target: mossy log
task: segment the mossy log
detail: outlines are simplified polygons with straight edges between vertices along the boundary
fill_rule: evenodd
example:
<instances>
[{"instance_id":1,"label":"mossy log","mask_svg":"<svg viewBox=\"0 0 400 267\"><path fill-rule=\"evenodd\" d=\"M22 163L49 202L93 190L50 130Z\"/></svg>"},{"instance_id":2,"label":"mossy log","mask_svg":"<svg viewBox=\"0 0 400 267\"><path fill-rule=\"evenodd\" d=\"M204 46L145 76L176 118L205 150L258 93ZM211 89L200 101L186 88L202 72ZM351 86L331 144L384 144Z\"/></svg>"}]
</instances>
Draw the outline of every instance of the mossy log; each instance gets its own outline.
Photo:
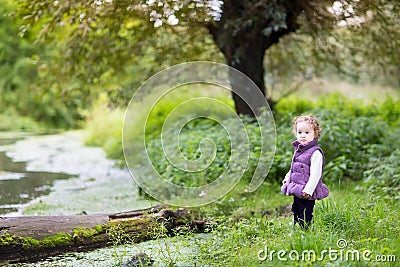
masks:
<instances>
[{"instance_id":1,"label":"mossy log","mask_svg":"<svg viewBox=\"0 0 400 267\"><path fill-rule=\"evenodd\" d=\"M140 242L173 234L180 230L185 229L196 232L202 232L204 228L204 222L196 219L193 213L185 209L171 210L164 206L156 206L148 209L112 214L81 215L67 216L32 216L10 217L0 217L0 263L32 262L67 252L88 251L98 248L129 242Z\"/></svg>"}]
</instances>

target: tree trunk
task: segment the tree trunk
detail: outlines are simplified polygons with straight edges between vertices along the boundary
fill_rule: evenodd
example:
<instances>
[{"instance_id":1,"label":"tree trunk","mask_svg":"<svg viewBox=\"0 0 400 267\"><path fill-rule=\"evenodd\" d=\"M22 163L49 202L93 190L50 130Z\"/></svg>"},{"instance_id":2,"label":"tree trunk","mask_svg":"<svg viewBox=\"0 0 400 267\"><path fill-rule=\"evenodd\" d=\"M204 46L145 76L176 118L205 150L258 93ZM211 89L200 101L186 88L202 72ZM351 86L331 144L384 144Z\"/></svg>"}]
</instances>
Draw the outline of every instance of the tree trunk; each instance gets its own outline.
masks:
<instances>
[{"instance_id":1,"label":"tree trunk","mask_svg":"<svg viewBox=\"0 0 400 267\"><path fill-rule=\"evenodd\" d=\"M88 251L98 248L113 245L121 244L121 242L140 242L156 238L154 234L159 235L161 228L165 230L166 235L171 235L184 226L195 232L204 232L204 222L195 219L193 214L187 210L181 209L174 211L161 206L157 206L152 208L109 215L105 214L64 216L33 216L11 217L0 217L0 263L32 262L67 252Z\"/></svg>"},{"instance_id":2,"label":"tree trunk","mask_svg":"<svg viewBox=\"0 0 400 267\"><path fill-rule=\"evenodd\" d=\"M266 92L264 77L265 72L264 63L264 58L265 52L269 47L278 42L281 37L291 32L293 32L299 27L296 20L302 10L290 1L258 1L254 1L226 0L224 2L222 16L220 21L208 24L207 27L215 42L225 57L228 65L240 71L245 74L256 84L258 88L265 97L271 109L274 109L274 101ZM237 95L233 93L233 97L238 114L243 114L253 116L255 115L249 107L249 105L256 108L260 108L256 102L247 104ZM230 76L231 84L233 90L244 90L241 88L235 88L235 77Z\"/></svg>"}]
</instances>

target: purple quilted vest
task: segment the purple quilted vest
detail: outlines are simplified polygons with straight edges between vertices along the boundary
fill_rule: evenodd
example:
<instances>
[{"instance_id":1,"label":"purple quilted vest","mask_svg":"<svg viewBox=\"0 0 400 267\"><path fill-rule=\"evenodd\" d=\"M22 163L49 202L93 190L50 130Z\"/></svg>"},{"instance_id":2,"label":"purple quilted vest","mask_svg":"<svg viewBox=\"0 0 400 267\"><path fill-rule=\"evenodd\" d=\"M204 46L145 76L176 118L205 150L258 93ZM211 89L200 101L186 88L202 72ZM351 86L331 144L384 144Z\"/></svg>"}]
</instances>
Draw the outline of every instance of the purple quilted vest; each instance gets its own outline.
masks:
<instances>
[{"instance_id":1,"label":"purple quilted vest","mask_svg":"<svg viewBox=\"0 0 400 267\"><path fill-rule=\"evenodd\" d=\"M314 152L318 149L324 156L322 149L318 145L318 139L315 139L309 143L305 145L300 144L298 141L293 142L292 145L295 150L291 165L290 173L290 177L289 181L282 186L281 190L284 194L288 195L292 195L303 198L303 194L302 192L308 180L310 175L311 157ZM319 180L317 185L313 194L308 200L322 199L327 197L329 193L328 189L326 185L322 183L322 176ZM324 160L323 162L323 171L324 169Z\"/></svg>"}]
</instances>

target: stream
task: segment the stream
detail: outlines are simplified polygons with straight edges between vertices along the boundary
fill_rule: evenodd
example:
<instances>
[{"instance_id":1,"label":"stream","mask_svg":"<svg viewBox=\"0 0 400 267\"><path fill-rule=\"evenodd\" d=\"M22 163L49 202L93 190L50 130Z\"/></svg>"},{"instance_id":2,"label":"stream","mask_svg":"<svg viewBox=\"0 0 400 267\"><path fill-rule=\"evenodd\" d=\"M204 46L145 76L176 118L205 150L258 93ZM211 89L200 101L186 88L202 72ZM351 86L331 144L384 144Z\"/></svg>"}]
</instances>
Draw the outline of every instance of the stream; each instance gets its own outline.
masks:
<instances>
[{"instance_id":1,"label":"stream","mask_svg":"<svg viewBox=\"0 0 400 267\"><path fill-rule=\"evenodd\" d=\"M35 136L0 133L0 216L49 215L63 215L109 213L113 213L151 207L159 203L139 197L137 187L126 168L119 168L114 161L107 159L103 150L97 147L88 147L84 145L84 131L72 131L60 134ZM9 266L120 266L133 255L140 252L145 252L155 260L154 266L166 266L173 261L176 266L188 266L184 258L194 253L193 242L189 242L192 237L175 237L128 245L115 244L111 247L83 253L69 253L35 263L13 264Z\"/></svg>"},{"instance_id":2,"label":"stream","mask_svg":"<svg viewBox=\"0 0 400 267\"><path fill-rule=\"evenodd\" d=\"M50 193L51 186L54 180L61 179L66 179L73 176L62 173L36 172L26 171L26 162L16 162L6 155L7 151L1 151L11 147L16 142L24 138L24 135L17 133L2 133L0 136L0 216L4 216L21 215L19 211L23 209L24 205L39 197Z\"/></svg>"},{"instance_id":3,"label":"stream","mask_svg":"<svg viewBox=\"0 0 400 267\"><path fill-rule=\"evenodd\" d=\"M138 197L137 188L127 169L116 167L114 161L107 159L104 152L101 148L83 146L84 132L76 131L55 135L30 136L17 140L14 144L2 145L0 149L0 168L1 196L1 213L12 211L10 215L64 215L106 213L111 213L146 208L155 204Z\"/></svg>"}]
</instances>

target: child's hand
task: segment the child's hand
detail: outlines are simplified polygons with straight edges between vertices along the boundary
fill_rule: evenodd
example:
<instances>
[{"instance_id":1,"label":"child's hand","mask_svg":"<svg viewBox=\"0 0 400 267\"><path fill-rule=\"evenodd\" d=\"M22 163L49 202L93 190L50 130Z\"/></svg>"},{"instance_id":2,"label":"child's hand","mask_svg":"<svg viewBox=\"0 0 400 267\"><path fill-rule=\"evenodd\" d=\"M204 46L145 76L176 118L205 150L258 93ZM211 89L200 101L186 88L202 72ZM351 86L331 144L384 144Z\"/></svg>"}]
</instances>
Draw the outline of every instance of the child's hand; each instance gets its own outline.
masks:
<instances>
[{"instance_id":1,"label":"child's hand","mask_svg":"<svg viewBox=\"0 0 400 267\"><path fill-rule=\"evenodd\" d=\"M306 199L310 198L312 196L308 194L304 192L303 192L303 198Z\"/></svg>"}]
</instances>

